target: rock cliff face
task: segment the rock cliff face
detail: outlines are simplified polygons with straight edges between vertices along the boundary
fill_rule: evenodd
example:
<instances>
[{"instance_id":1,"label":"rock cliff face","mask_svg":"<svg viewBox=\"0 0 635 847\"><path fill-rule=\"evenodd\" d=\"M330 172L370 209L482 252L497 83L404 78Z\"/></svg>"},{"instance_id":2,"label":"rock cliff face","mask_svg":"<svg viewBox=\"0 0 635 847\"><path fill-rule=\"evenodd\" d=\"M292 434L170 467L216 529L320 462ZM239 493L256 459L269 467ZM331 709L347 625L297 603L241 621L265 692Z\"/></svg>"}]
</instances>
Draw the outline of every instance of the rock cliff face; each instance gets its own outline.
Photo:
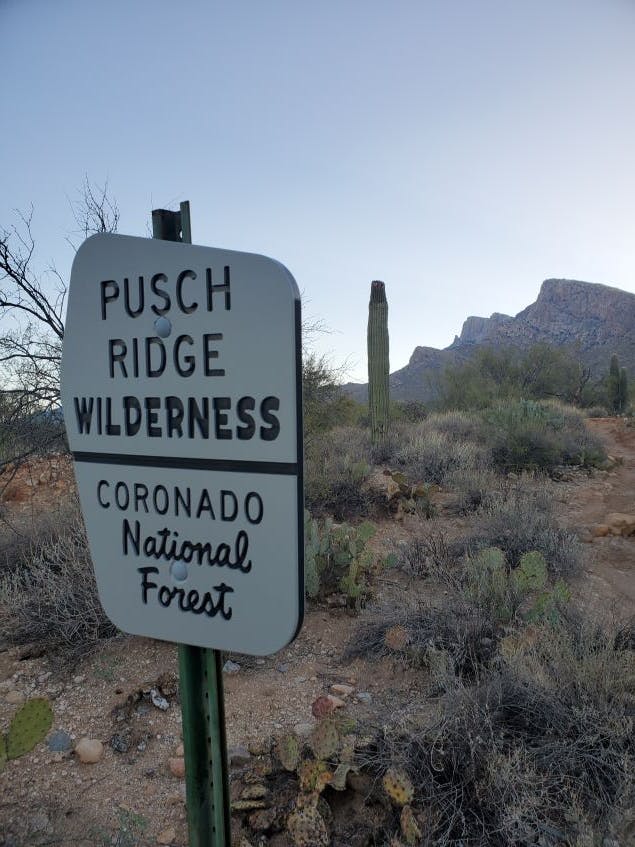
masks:
<instances>
[{"instance_id":1,"label":"rock cliff face","mask_svg":"<svg viewBox=\"0 0 635 847\"><path fill-rule=\"evenodd\" d=\"M631 377L635 376L635 294L603 285L564 279L549 279L543 282L537 300L514 317L497 313L488 318L472 316L467 318L460 334L449 347L443 350L426 347L415 348L408 365L390 375L391 399L430 401L437 394L440 377L445 367L466 360L480 347L525 349L540 342L573 349L584 363L592 368L597 379L606 372L611 354L617 354L621 364L629 370ZM349 384L343 387L347 394L357 400L364 401L366 397L366 385Z\"/></svg>"}]
</instances>

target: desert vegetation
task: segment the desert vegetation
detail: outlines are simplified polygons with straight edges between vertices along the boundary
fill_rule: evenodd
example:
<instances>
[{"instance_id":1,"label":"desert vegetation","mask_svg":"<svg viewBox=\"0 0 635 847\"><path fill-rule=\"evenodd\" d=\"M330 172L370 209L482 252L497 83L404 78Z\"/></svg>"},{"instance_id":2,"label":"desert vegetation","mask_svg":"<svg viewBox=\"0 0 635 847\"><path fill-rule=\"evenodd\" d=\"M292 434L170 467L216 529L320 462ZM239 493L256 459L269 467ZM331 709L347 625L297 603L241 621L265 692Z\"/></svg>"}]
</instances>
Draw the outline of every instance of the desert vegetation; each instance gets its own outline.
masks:
<instances>
[{"instance_id":1,"label":"desert vegetation","mask_svg":"<svg viewBox=\"0 0 635 847\"><path fill-rule=\"evenodd\" d=\"M617 462L587 423L591 415L628 414L628 379L616 359L598 383L571 354L540 344L521 356L481 350L470 362L446 372L437 406L388 403L386 305L383 283L374 283L369 321L369 373L378 375L368 408L344 397L329 361L308 349L304 353L305 473L305 576L309 610L304 649L311 657L322 656L320 630L334 632L338 681L312 700L312 723L307 729L302 712L262 736L248 764L234 774L236 843L246 845L379 845L623 847L633 835L633 796L635 677L633 622L608 612L590 614L576 593L592 551L561 518L563 500L591 480L607 480ZM18 661L40 661L60 678L83 679L86 667L100 667L105 684L115 683L115 669L92 663L125 638L105 616L98 600L84 528L71 487L59 493L54 519L21 526L6 548L0 570L0 648ZM55 382L63 325L49 312L47 348L35 331L5 339L6 360L23 383L1 396L0 443L4 491L36 460L59 462L65 449L63 421L55 409ZM118 810L119 830L94 827L87 843L151 844L147 822L129 809ZM136 707L178 695L164 682L129 694L112 712L120 722L139 718ZM27 256L4 250L4 260L19 269L10 278L23 297L34 296ZM387 680L385 690L354 699L355 686L340 683L352 667L356 675ZM260 700L259 667L246 657L232 656L228 673L239 669ZM106 197L92 194L93 228L113 226ZM34 744L48 731L48 704L34 696L16 714L44 713ZM37 766L20 746L6 768ZM119 728L109 740L114 757L129 749ZM293 685L285 675L290 652L276 668L281 687ZM1 506L8 527L15 518L9 498ZM152 735L150 731L135 747L141 759ZM303 696L314 678L297 675ZM54 843L47 832L28 843ZM183 844L176 832L166 843ZM0 304L19 309L24 300Z\"/></svg>"}]
</instances>

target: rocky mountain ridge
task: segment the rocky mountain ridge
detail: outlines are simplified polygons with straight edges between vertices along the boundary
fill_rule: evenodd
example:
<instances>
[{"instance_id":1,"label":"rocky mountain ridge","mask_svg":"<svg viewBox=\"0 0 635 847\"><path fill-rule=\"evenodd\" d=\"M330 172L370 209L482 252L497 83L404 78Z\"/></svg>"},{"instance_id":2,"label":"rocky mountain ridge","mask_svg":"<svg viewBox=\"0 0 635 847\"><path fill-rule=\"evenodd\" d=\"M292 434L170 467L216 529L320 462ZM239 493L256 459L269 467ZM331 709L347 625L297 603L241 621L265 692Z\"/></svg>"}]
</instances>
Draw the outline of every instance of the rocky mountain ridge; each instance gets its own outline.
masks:
<instances>
[{"instance_id":1,"label":"rocky mountain ridge","mask_svg":"<svg viewBox=\"0 0 635 847\"><path fill-rule=\"evenodd\" d=\"M442 371L448 366L463 362L481 347L524 350L539 342L573 349L584 364L591 367L593 376L598 379L607 371L611 355L616 353L631 375L635 375L635 294L601 284L565 279L547 279L542 284L536 301L514 316L494 312L489 318L472 316L465 320L461 332L449 347L442 349L420 346L416 347L407 366L390 375L391 398L397 400L413 400L430 401L436 396ZM363 402L367 396L367 385L350 383L343 387L348 396Z\"/></svg>"}]
</instances>

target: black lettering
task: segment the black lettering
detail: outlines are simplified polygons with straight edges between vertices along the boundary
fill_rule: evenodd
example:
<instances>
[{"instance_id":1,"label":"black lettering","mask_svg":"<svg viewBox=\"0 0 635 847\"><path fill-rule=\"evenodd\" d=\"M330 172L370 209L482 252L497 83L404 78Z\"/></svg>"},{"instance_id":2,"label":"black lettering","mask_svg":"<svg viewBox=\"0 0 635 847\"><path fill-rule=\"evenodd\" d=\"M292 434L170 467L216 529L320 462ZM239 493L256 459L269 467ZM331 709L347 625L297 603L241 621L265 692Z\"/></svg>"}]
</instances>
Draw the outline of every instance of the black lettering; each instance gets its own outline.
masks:
<instances>
[{"instance_id":1,"label":"black lettering","mask_svg":"<svg viewBox=\"0 0 635 847\"><path fill-rule=\"evenodd\" d=\"M139 504L142 504L146 513L150 512L149 511L147 503L148 493L148 487L142 483L135 483L134 488L134 511L139 513Z\"/></svg>"},{"instance_id":2,"label":"black lettering","mask_svg":"<svg viewBox=\"0 0 635 847\"><path fill-rule=\"evenodd\" d=\"M244 425L236 428L236 434L239 440L248 440L254 437L256 428L254 418L249 412L254 411L255 407L255 398L248 396L239 399L237 406L237 415L239 419Z\"/></svg>"},{"instance_id":3,"label":"black lettering","mask_svg":"<svg viewBox=\"0 0 635 847\"><path fill-rule=\"evenodd\" d=\"M165 515L169 508L169 496L166 488L162 485L156 485L153 491L153 505L156 512L161 515ZM163 502L160 508L158 495L161 494Z\"/></svg>"},{"instance_id":4,"label":"black lettering","mask_svg":"<svg viewBox=\"0 0 635 847\"><path fill-rule=\"evenodd\" d=\"M166 608L169 607L173 598L175 593L179 591L183 591L183 589L179 589L171 588L167 586L162 586L159 590L158 597L159 603Z\"/></svg>"},{"instance_id":5,"label":"black lettering","mask_svg":"<svg viewBox=\"0 0 635 847\"><path fill-rule=\"evenodd\" d=\"M212 268L206 268L207 296L207 311L213 311L213 293L224 293L224 298L225 310L229 311L231 307L230 274L230 270L229 266L224 266L224 283L213 285Z\"/></svg>"},{"instance_id":6,"label":"black lettering","mask_svg":"<svg viewBox=\"0 0 635 847\"><path fill-rule=\"evenodd\" d=\"M215 416L214 420L215 428L215 437L219 440L229 440L233 438L232 430L228 426L228 417L225 411L231 408L231 399L226 397L213 398L213 405Z\"/></svg>"},{"instance_id":7,"label":"black lettering","mask_svg":"<svg viewBox=\"0 0 635 847\"><path fill-rule=\"evenodd\" d=\"M189 314L193 312L197 309L198 305L196 301L191 302L188 307L184 302L182 296L182 288L184 280L187 278L194 280L197 278L197 274L191 270L184 270L178 275L176 286L176 296L178 305L182 312Z\"/></svg>"},{"instance_id":8,"label":"black lettering","mask_svg":"<svg viewBox=\"0 0 635 847\"><path fill-rule=\"evenodd\" d=\"M177 337L174 345L173 354L174 365L179 375L185 377L191 376L195 369L195 360L194 356L190 354L183 356L181 363L180 353L180 349L183 343L188 343L191 347L193 344L193 339L188 335L181 335ZM187 369L182 366L182 362L187 365Z\"/></svg>"},{"instance_id":9,"label":"black lettering","mask_svg":"<svg viewBox=\"0 0 635 847\"><path fill-rule=\"evenodd\" d=\"M223 490L220 492L221 496L221 519L224 521L234 521L238 513L238 501L235 494L231 491L227 490ZM232 508L231 515L226 509L226 500L229 498Z\"/></svg>"},{"instance_id":10,"label":"black lettering","mask_svg":"<svg viewBox=\"0 0 635 847\"><path fill-rule=\"evenodd\" d=\"M195 425L198 427L199 433L203 438L208 439L210 423L209 417L209 402L208 398L202 398L201 404L202 410L199 406L195 398L189 396L188 401L188 438L195 438Z\"/></svg>"},{"instance_id":11,"label":"black lettering","mask_svg":"<svg viewBox=\"0 0 635 847\"><path fill-rule=\"evenodd\" d=\"M110 339L108 343L109 368L110 378L114 378L114 364L119 362L124 379L128 377L128 375L124 360L125 360L127 352L127 347L126 342L122 339ZM119 346L119 350L115 353L115 346Z\"/></svg>"},{"instance_id":12,"label":"black lettering","mask_svg":"<svg viewBox=\"0 0 635 847\"><path fill-rule=\"evenodd\" d=\"M128 510L130 500L129 491L125 482L120 481L116 484L114 493L115 495L115 502L118 508L122 511ZM120 492L124 493L123 499L120 496Z\"/></svg>"},{"instance_id":13,"label":"black lettering","mask_svg":"<svg viewBox=\"0 0 635 847\"><path fill-rule=\"evenodd\" d=\"M180 507L182 504L184 513L189 517L191 517L191 490L188 486L186 489L186 497L184 497L177 485L174 490L175 509L174 507L175 516L179 517Z\"/></svg>"},{"instance_id":14,"label":"black lettering","mask_svg":"<svg viewBox=\"0 0 635 847\"><path fill-rule=\"evenodd\" d=\"M205 376L225 376L225 369L214 368L210 367L211 360L219 358L219 352L211 347L210 344L213 341L219 341L223 339L223 333L206 333L203 337L203 344L205 360L205 364L204 368Z\"/></svg>"},{"instance_id":15,"label":"black lettering","mask_svg":"<svg viewBox=\"0 0 635 847\"><path fill-rule=\"evenodd\" d=\"M175 431L179 438L183 436L182 425L184 414L184 407L182 401L177 396L169 396L165 398L167 414L167 436L172 437Z\"/></svg>"},{"instance_id":16,"label":"black lettering","mask_svg":"<svg viewBox=\"0 0 635 847\"><path fill-rule=\"evenodd\" d=\"M161 376L165 370L166 362L166 354L165 347L161 339L157 337L148 337L145 339L146 361L146 372L148 377L152 378ZM159 350L160 354L159 365L155 368L152 367L152 347Z\"/></svg>"},{"instance_id":17,"label":"black lettering","mask_svg":"<svg viewBox=\"0 0 635 847\"><path fill-rule=\"evenodd\" d=\"M127 556L129 549L129 543L131 544L134 552L134 555L139 556L140 550L140 522L137 520L134 521L134 530L131 529L128 519L124 519L122 525L122 542L123 554Z\"/></svg>"},{"instance_id":18,"label":"black lettering","mask_svg":"<svg viewBox=\"0 0 635 847\"><path fill-rule=\"evenodd\" d=\"M109 488L109 483L105 480L100 480L97 486L97 498L99 503L102 508L110 508L110 502L105 502L102 500L101 493L103 487Z\"/></svg>"},{"instance_id":19,"label":"black lettering","mask_svg":"<svg viewBox=\"0 0 635 847\"><path fill-rule=\"evenodd\" d=\"M201 514L206 511L209 512L211 520L215 520L215 515L209 493L207 489L204 489L199 500L196 515L196 519L200 518Z\"/></svg>"},{"instance_id":20,"label":"black lettering","mask_svg":"<svg viewBox=\"0 0 635 847\"><path fill-rule=\"evenodd\" d=\"M112 424L112 400L109 396L106 400L106 425L105 430L107 435L121 435L121 426L118 424Z\"/></svg>"},{"instance_id":21,"label":"black lettering","mask_svg":"<svg viewBox=\"0 0 635 847\"><path fill-rule=\"evenodd\" d=\"M158 410L161 404L159 397L146 397L144 400L146 415L146 430L148 437L161 437L162 433L161 427L157 425L158 423Z\"/></svg>"},{"instance_id":22,"label":"black lettering","mask_svg":"<svg viewBox=\"0 0 635 847\"><path fill-rule=\"evenodd\" d=\"M77 425L80 434L90 434L94 402L94 397L87 398L85 397L79 398L74 396L74 406L77 419Z\"/></svg>"},{"instance_id":23,"label":"black lettering","mask_svg":"<svg viewBox=\"0 0 635 847\"><path fill-rule=\"evenodd\" d=\"M124 307L126 312L129 316L134 318L138 316L143 312L144 306L144 280L143 276L138 276L138 305L136 310L132 308L130 301L130 283L128 278L124 278Z\"/></svg>"},{"instance_id":24,"label":"black lettering","mask_svg":"<svg viewBox=\"0 0 635 847\"><path fill-rule=\"evenodd\" d=\"M159 296L166 305L160 307L154 304L150 307L155 314L161 316L170 310L171 301L168 293L158 287L160 282L163 283L168 283L168 277L163 273L157 273L151 278L150 285L152 293Z\"/></svg>"},{"instance_id":25,"label":"black lettering","mask_svg":"<svg viewBox=\"0 0 635 847\"><path fill-rule=\"evenodd\" d=\"M254 492L249 492L245 499L244 510L248 521L253 525L257 525L262 522L264 507L262 499L258 493ZM255 502L255 517L252 513L252 502Z\"/></svg>"},{"instance_id":26,"label":"black lettering","mask_svg":"<svg viewBox=\"0 0 635 847\"><path fill-rule=\"evenodd\" d=\"M141 428L142 416L141 404L137 398L133 396L124 396L123 400L124 412L124 418L125 434L128 436L133 436L137 434Z\"/></svg>"},{"instance_id":27,"label":"black lettering","mask_svg":"<svg viewBox=\"0 0 635 847\"><path fill-rule=\"evenodd\" d=\"M260 427L260 436L263 441L272 441L276 439L280 432L280 424L278 419L275 415L271 414L272 410L278 411L281 403L277 397L270 396L265 398L262 402L260 408L260 413L264 422L270 426L266 427Z\"/></svg>"},{"instance_id":28,"label":"black lettering","mask_svg":"<svg viewBox=\"0 0 635 847\"><path fill-rule=\"evenodd\" d=\"M157 588L157 583L152 582L147 579L147 575L151 573L154 574L159 573L159 569L155 567L142 567L137 569L142 575L142 602L147 605L148 599L148 591L152 588Z\"/></svg>"},{"instance_id":29,"label":"black lettering","mask_svg":"<svg viewBox=\"0 0 635 847\"><path fill-rule=\"evenodd\" d=\"M119 295L119 286L115 280L105 280L100 282L101 298L101 316L102 320L106 320L106 304L117 299ZM112 294L107 294L107 288L110 287Z\"/></svg>"}]
</instances>

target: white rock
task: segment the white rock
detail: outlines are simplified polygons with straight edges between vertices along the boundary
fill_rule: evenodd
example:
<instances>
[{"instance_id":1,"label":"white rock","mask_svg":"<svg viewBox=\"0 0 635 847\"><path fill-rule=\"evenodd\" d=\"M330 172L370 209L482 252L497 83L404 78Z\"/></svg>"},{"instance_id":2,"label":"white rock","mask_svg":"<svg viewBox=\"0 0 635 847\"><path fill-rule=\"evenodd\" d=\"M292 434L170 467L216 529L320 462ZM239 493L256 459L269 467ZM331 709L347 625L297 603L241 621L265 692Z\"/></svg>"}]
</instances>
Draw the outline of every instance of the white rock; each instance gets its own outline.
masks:
<instances>
[{"instance_id":1,"label":"white rock","mask_svg":"<svg viewBox=\"0 0 635 847\"><path fill-rule=\"evenodd\" d=\"M104 751L104 746L101 741L95 739L91 739L87 737L82 737L75 747L75 753L82 763L96 763L103 757Z\"/></svg>"}]
</instances>

